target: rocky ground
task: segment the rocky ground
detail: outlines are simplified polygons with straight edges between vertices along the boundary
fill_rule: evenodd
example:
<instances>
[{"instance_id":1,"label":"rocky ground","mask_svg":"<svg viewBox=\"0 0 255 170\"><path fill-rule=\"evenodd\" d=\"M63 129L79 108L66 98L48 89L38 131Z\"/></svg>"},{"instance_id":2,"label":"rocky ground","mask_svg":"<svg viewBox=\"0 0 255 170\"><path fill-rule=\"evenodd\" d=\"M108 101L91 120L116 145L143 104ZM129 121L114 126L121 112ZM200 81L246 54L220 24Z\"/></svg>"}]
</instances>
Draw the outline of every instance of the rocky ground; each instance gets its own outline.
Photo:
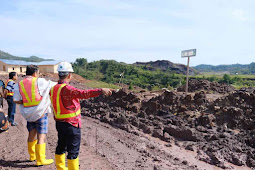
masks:
<instances>
[{"instance_id":1,"label":"rocky ground","mask_svg":"<svg viewBox=\"0 0 255 170\"><path fill-rule=\"evenodd\" d=\"M232 92L226 96L212 100L207 97L207 92L201 91L194 94L185 95L171 91L167 91L150 99L144 98L137 94L125 90L121 90L115 93L110 97L101 97L82 102L84 115L92 117L128 132L139 136L138 132L142 132L166 142L170 143L174 142L178 146L194 152L197 154L196 158L210 164L224 169L229 168L234 168L229 163L239 166L247 166L255 169L254 155L255 157L254 142L254 128L255 108L254 104L255 98L255 91L248 89L243 89Z\"/></svg>"},{"instance_id":2,"label":"rocky ground","mask_svg":"<svg viewBox=\"0 0 255 170\"><path fill-rule=\"evenodd\" d=\"M224 94L232 92L235 90L234 87L223 83L224 84L221 84L217 82L211 82L207 80L201 80L191 79L190 81L189 79L189 84L188 91L191 92L195 92L203 90L207 92L208 93L217 93ZM178 88L177 91L182 92L186 91L185 90L185 85Z\"/></svg>"},{"instance_id":3,"label":"rocky ground","mask_svg":"<svg viewBox=\"0 0 255 170\"><path fill-rule=\"evenodd\" d=\"M143 90L135 93L125 90L115 91L111 97L100 97L88 100L81 101L83 118L82 137L80 157L80 169L84 170L89 169L146 169L150 170L169 169L188 169L248 169L255 168L254 155L254 130L253 126L254 122L255 105L252 103L255 99L255 93L253 88L243 89L229 93L219 94L208 94L208 91L197 91L186 96L182 92L166 91L160 91L148 92ZM27 132L26 127L26 123L17 109L16 121L20 124L16 127L11 127L9 131L1 134L0 143L4 145L0 150L0 169L55 169L55 165L36 168L34 162L27 162L28 156L26 144ZM47 139L47 157L54 158L54 153L57 139L56 135L55 124L51 113L50 117L49 132ZM78 88L89 89L83 84L87 81L76 75L72 84ZM57 80L56 75L42 75L46 79ZM5 101L3 110L7 111L7 106ZM3 80L6 76L0 76Z\"/></svg>"}]
</instances>

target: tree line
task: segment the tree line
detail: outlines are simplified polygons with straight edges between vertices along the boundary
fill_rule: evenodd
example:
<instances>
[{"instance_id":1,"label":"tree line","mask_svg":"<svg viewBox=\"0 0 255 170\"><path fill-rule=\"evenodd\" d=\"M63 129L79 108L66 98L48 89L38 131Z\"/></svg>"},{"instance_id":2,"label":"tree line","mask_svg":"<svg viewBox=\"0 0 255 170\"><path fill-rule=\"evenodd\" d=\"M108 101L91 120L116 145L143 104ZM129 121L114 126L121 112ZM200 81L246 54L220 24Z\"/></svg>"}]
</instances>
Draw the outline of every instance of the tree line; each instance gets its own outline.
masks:
<instances>
[{"instance_id":1,"label":"tree line","mask_svg":"<svg viewBox=\"0 0 255 170\"><path fill-rule=\"evenodd\" d=\"M194 68L201 72L228 72L230 74L242 74L246 75L255 74L255 62L250 63L252 64L242 64L224 65L220 65L216 66L210 65L206 65L202 64L195 67Z\"/></svg>"},{"instance_id":2,"label":"tree line","mask_svg":"<svg viewBox=\"0 0 255 170\"><path fill-rule=\"evenodd\" d=\"M55 61L52 59L44 59L36 56L24 57L14 56L10 54L0 50L0 59L16 60L18 60L30 62L34 62L49 61Z\"/></svg>"},{"instance_id":3,"label":"tree line","mask_svg":"<svg viewBox=\"0 0 255 170\"><path fill-rule=\"evenodd\" d=\"M133 85L138 86L142 88L146 88L150 90L164 88L175 88L179 86L184 85L186 80L185 75L179 74L174 73L176 72L170 71L162 71L158 69L152 71L144 68L143 66L140 66L118 62L114 60L104 60L89 62L84 58L78 58L73 64L74 69L75 73L80 75L85 78L91 80L95 80L113 84L118 84L120 81L133 87ZM244 79L239 76L233 76L226 74L222 77L213 75L209 76L191 76L191 78L196 79L205 79L211 81L216 81L222 83L231 84L237 87L246 86L255 86L255 81L247 80Z\"/></svg>"}]
</instances>

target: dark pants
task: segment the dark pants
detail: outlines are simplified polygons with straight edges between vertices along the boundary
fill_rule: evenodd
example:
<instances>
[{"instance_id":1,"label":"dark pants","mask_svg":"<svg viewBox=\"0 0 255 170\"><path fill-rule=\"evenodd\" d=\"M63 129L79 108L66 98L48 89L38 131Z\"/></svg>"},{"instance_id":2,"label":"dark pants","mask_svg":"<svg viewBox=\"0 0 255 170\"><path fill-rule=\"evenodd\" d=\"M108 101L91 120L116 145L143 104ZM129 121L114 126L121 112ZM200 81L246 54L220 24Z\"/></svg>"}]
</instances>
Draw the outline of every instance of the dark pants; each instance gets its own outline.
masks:
<instances>
[{"instance_id":1,"label":"dark pants","mask_svg":"<svg viewBox=\"0 0 255 170\"><path fill-rule=\"evenodd\" d=\"M0 105L3 109L3 97L0 97Z\"/></svg>"},{"instance_id":2,"label":"dark pants","mask_svg":"<svg viewBox=\"0 0 255 170\"><path fill-rule=\"evenodd\" d=\"M58 132L58 143L56 149L56 154L60 155L66 152L67 150L68 154L67 159L75 159L78 157L79 153L81 137L81 132L80 128L75 127L70 124L69 123L56 121L56 128Z\"/></svg>"},{"instance_id":3,"label":"dark pants","mask_svg":"<svg viewBox=\"0 0 255 170\"><path fill-rule=\"evenodd\" d=\"M14 116L16 112L16 103L14 103L13 98L13 96L7 96L8 110L8 115L9 121L10 123L14 123Z\"/></svg>"}]
</instances>

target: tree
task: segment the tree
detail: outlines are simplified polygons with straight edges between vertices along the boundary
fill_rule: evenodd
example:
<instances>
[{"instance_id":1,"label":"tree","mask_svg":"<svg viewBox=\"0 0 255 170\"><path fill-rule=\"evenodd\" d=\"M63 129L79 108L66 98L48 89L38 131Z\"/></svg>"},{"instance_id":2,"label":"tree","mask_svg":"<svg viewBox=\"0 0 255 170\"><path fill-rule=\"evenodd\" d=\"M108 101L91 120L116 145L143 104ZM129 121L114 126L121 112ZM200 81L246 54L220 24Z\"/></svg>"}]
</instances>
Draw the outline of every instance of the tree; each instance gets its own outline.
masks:
<instances>
[{"instance_id":1,"label":"tree","mask_svg":"<svg viewBox=\"0 0 255 170\"><path fill-rule=\"evenodd\" d=\"M77 58L74 64L78 66L85 67L86 67L87 63L88 65L87 59L83 58Z\"/></svg>"},{"instance_id":2,"label":"tree","mask_svg":"<svg viewBox=\"0 0 255 170\"><path fill-rule=\"evenodd\" d=\"M217 77L214 75L208 78L208 80L212 82L215 81L217 81ZM204 75L203 78L204 79L205 79Z\"/></svg>"},{"instance_id":3,"label":"tree","mask_svg":"<svg viewBox=\"0 0 255 170\"><path fill-rule=\"evenodd\" d=\"M250 64L249 69L250 73L254 74L255 72L255 63L254 62Z\"/></svg>"},{"instance_id":4,"label":"tree","mask_svg":"<svg viewBox=\"0 0 255 170\"><path fill-rule=\"evenodd\" d=\"M131 81L129 85L129 90L133 90L133 85Z\"/></svg>"},{"instance_id":5,"label":"tree","mask_svg":"<svg viewBox=\"0 0 255 170\"><path fill-rule=\"evenodd\" d=\"M231 83L231 79L230 75L226 74L224 74L223 78L223 82L226 82L224 83L230 84Z\"/></svg>"}]
</instances>

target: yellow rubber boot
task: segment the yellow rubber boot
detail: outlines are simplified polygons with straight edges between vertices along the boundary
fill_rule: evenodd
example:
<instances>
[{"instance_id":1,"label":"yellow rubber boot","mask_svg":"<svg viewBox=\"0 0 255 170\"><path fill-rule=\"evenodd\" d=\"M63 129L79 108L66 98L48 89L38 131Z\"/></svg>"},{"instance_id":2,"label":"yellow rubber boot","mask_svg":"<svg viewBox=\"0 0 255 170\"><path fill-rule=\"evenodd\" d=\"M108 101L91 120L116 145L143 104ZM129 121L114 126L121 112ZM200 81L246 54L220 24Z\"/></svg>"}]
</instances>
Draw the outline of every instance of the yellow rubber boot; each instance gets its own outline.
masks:
<instances>
[{"instance_id":1,"label":"yellow rubber boot","mask_svg":"<svg viewBox=\"0 0 255 170\"><path fill-rule=\"evenodd\" d=\"M79 170L79 157L76 157L78 158L71 160L72 159L68 159L68 170Z\"/></svg>"},{"instance_id":2,"label":"yellow rubber boot","mask_svg":"<svg viewBox=\"0 0 255 170\"><path fill-rule=\"evenodd\" d=\"M32 142L28 142L28 152L30 156L30 160L29 158L30 161L35 161L36 160L35 147L37 143L37 140L36 140Z\"/></svg>"},{"instance_id":3,"label":"yellow rubber boot","mask_svg":"<svg viewBox=\"0 0 255 170\"><path fill-rule=\"evenodd\" d=\"M46 165L52 164L54 161L53 159L46 159L45 150L46 152L46 143L42 144L36 144L35 151L36 149L36 159L37 163L36 164L37 166Z\"/></svg>"},{"instance_id":4,"label":"yellow rubber boot","mask_svg":"<svg viewBox=\"0 0 255 170\"><path fill-rule=\"evenodd\" d=\"M65 154L60 155L56 154L55 153L55 158L57 170L68 170L66 166L65 165Z\"/></svg>"}]
</instances>

